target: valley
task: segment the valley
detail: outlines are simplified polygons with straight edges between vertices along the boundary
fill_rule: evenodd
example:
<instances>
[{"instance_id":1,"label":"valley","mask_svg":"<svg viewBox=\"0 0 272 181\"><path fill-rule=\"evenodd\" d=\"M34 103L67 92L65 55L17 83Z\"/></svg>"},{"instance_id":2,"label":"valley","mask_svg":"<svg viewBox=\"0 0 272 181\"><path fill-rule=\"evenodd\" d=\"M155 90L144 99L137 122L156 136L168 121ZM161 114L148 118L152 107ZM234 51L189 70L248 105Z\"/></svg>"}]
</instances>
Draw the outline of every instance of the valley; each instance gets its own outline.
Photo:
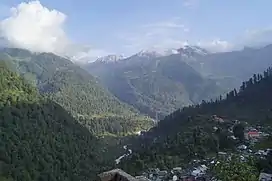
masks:
<instances>
[{"instance_id":1,"label":"valley","mask_svg":"<svg viewBox=\"0 0 272 181\"><path fill-rule=\"evenodd\" d=\"M49 53L36 54L26 50L20 49L5 48L0 51L0 57L7 58L2 60L6 63L11 70L18 73L23 77L31 84L38 89L40 93L59 104L83 124L88 127L92 127L92 132L99 134L108 134L125 133L125 134L149 128L154 124L152 120L145 116L140 115L136 109L120 101L115 97L106 89L101 86L95 78L69 60ZM103 122L103 124L99 124L99 122ZM127 120L130 123L126 123Z\"/></svg>"},{"instance_id":2,"label":"valley","mask_svg":"<svg viewBox=\"0 0 272 181\"><path fill-rule=\"evenodd\" d=\"M0 181L265 181L272 181L272 15L272 1L250 1L158 0L111 1L107 0L0 0Z\"/></svg>"},{"instance_id":3,"label":"valley","mask_svg":"<svg viewBox=\"0 0 272 181\"><path fill-rule=\"evenodd\" d=\"M252 73L253 76L239 86L228 84L228 88L221 86L220 77L224 75L207 76L188 61L194 56L196 60L213 55L206 52L199 55L199 51L185 47L186 55L182 54L185 50L165 56L147 52L127 58L118 60L113 58L110 62L98 60L84 69L68 59L49 53L33 53L23 49L5 48L0 51L1 62L1 108L1 132L3 136L1 147L1 167L12 168L1 172L2 177L12 180L45 179L59 177L64 180L73 177L80 180L97 179L98 173L116 168L121 168L132 175L151 180L187 177L199 177L208 179L215 177L221 178L232 171L222 169L225 165L213 165L218 162L226 162L226 155L233 157L233 163L228 163L239 167L248 167L250 171L241 174L245 174L254 180L261 171L269 172L271 161L268 153L262 157L256 155L271 147L271 95L270 97L272 68L268 68L262 73ZM262 136L257 141L243 137L244 133L257 130ZM240 165L234 160L245 159ZM17 156L9 150L17 150ZM254 164L250 163L248 159L253 159ZM247 149L241 150L241 145ZM28 159L33 160L28 164ZM26 135L25 129L29 130ZM64 161L66 157L70 158Z\"/></svg>"},{"instance_id":4,"label":"valley","mask_svg":"<svg viewBox=\"0 0 272 181\"><path fill-rule=\"evenodd\" d=\"M242 81L247 80L251 76L262 71L271 65L272 47L270 45L259 48L244 49L239 51L220 53L210 53L206 50L196 46L187 46L173 51L168 51L164 54L152 51L143 51L126 58L112 55L101 58L94 62L83 66L93 75L98 77L103 85L109 89L115 96L124 102L135 107L142 113L152 117L162 119L169 114L182 107L200 103L204 100L208 101L226 93L234 88L239 88Z\"/></svg>"},{"instance_id":5,"label":"valley","mask_svg":"<svg viewBox=\"0 0 272 181\"><path fill-rule=\"evenodd\" d=\"M99 59L93 63L90 63L86 69L92 74L96 76L100 79L102 84L106 86L115 96L124 102L133 106L138 109L142 113L154 118L159 117L160 120L175 110L181 107L199 103L204 99L208 100L217 96L224 91L216 84L216 82L202 76L184 61L183 61L180 53L170 54L165 56L155 52L146 52L140 52L127 58L114 61L107 61L107 56L103 62Z\"/></svg>"},{"instance_id":6,"label":"valley","mask_svg":"<svg viewBox=\"0 0 272 181\"><path fill-rule=\"evenodd\" d=\"M271 152L270 152L272 140L271 133L271 98L270 94L271 90L271 81L272 71L271 67L262 74L255 75L247 81L243 83L239 92L234 90L228 93L225 99L219 99L209 102L204 102L198 105L185 108L176 111L161 121L158 125L138 139L135 140L132 154L120 163L122 168L133 175L141 175L153 180L160 179L167 180L174 176L173 171L174 168L181 168L174 173L180 175L178 176L210 179L210 176L216 176L223 179L233 171L247 180L257 180L259 172L271 173ZM244 172L242 169L246 167L252 171ZM232 167L234 171L224 169ZM235 179L235 175L231 175L230 178ZM203 166L205 164L205 169L201 170ZM217 161L219 165L214 165ZM234 157L230 160L228 159Z\"/></svg>"}]
</instances>

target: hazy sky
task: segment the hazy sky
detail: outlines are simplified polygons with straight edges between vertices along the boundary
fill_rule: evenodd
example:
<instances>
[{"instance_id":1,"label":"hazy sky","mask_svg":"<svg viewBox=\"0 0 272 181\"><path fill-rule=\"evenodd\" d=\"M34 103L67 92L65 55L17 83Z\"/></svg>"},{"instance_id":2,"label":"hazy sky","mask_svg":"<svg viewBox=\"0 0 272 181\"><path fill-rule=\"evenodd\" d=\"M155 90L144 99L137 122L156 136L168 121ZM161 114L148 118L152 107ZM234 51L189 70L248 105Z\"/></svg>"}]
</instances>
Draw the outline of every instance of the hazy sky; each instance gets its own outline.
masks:
<instances>
[{"instance_id":1,"label":"hazy sky","mask_svg":"<svg viewBox=\"0 0 272 181\"><path fill-rule=\"evenodd\" d=\"M68 50L75 51L84 50L85 53L91 56L96 56L111 53L117 53L132 54L143 49L156 48L154 49L174 48L179 47L186 43L199 45L213 51L225 51L245 45L253 45L272 42L272 13L271 9L272 5L272 0L42 0L38 1L12 0L0 0L0 35L7 40L14 46L29 49L35 51L45 51L61 53Z\"/></svg>"}]
</instances>

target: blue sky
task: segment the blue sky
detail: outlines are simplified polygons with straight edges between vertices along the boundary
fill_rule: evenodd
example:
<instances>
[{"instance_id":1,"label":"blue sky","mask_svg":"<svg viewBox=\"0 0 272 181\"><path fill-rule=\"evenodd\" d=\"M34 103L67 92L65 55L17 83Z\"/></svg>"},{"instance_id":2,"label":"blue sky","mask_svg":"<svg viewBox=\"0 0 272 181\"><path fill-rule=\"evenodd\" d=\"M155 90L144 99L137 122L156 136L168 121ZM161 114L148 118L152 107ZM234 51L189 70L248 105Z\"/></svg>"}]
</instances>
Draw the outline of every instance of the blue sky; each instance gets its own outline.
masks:
<instances>
[{"instance_id":1,"label":"blue sky","mask_svg":"<svg viewBox=\"0 0 272 181\"><path fill-rule=\"evenodd\" d=\"M87 45L100 52L109 53L123 53L128 54L149 48L168 48L181 46L185 42L192 44L198 44L209 49L215 49L215 51L222 51L233 48L239 44L253 44L257 41L255 37L261 37L262 41L266 41L268 37L262 37L272 35L272 23L271 21L272 13L271 9L272 5L272 0L229 0L225 1L217 0L40 0L41 5L51 10L56 10L66 15L65 21L61 24L66 37L70 41L78 44ZM0 20L10 16L8 10L12 7L17 7L20 3L29 1L15 0L1 0L0 5L1 14L0 15Z\"/></svg>"}]
</instances>

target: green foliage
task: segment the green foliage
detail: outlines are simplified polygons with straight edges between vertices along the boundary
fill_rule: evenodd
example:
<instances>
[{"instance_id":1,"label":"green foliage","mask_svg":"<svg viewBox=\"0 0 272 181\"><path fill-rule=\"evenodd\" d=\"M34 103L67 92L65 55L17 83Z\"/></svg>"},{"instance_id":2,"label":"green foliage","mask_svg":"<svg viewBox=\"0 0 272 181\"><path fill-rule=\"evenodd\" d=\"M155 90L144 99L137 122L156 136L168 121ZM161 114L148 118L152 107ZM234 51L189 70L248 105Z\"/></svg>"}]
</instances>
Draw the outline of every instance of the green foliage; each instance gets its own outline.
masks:
<instances>
[{"instance_id":1,"label":"green foliage","mask_svg":"<svg viewBox=\"0 0 272 181\"><path fill-rule=\"evenodd\" d=\"M257 75L243 83L239 92L235 90L229 92L224 100L221 95L218 99L209 102L203 101L201 104L183 108L172 113L163 120L155 127L139 139L134 140L135 145L133 154L121 163L124 169L133 173L139 173L140 168L134 167L129 164L138 161L143 162L144 168L151 167L171 167L180 166L184 163L188 163L191 159L203 158L209 156L215 156L220 151L234 151L237 143L229 137L233 135L227 130L231 129L236 119L242 122L246 122L250 125L264 125L265 129L271 127L272 109L271 103L272 99L271 93L272 89L272 68L268 68L263 75ZM241 124L237 124L234 128L235 134L243 141L243 136L242 132L245 127ZM268 148L271 140L266 140L265 146L264 144L258 146ZM168 161L168 158L172 158L176 160Z\"/></svg>"},{"instance_id":2,"label":"green foliage","mask_svg":"<svg viewBox=\"0 0 272 181\"><path fill-rule=\"evenodd\" d=\"M13 49L7 48L0 51L0 57L10 57L6 62L9 68L17 72L31 84L37 86L39 92L60 105L76 118L80 117L84 125L94 125L95 127L94 133L107 133L116 134L117 130L125 131L124 134L130 133L140 129L149 129L152 125L152 120L139 115L135 109L121 102L107 90L101 87L96 79L87 72L74 64L70 60L48 53L35 54L26 50L18 49ZM104 118L107 123L102 123ZM121 129L117 129L114 127L120 127L121 124ZM86 120L82 120L83 117ZM103 125L99 125L100 122Z\"/></svg>"},{"instance_id":3,"label":"green foliage","mask_svg":"<svg viewBox=\"0 0 272 181\"><path fill-rule=\"evenodd\" d=\"M62 107L55 103L40 96L37 91L26 83L22 78L6 69L4 65L0 62L0 135L1 139L0 144L0 176L0 180L7 180L4 178L12 178L12 180L28 181L33 180L94 180L97 174L102 171L110 168L104 165L111 165L105 163L103 157L100 156L103 151L98 141L90 132L75 121Z\"/></svg>"},{"instance_id":4,"label":"green foliage","mask_svg":"<svg viewBox=\"0 0 272 181\"><path fill-rule=\"evenodd\" d=\"M241 141L243 141L245 138L244 134L245 126L241 123L234 125L233 130L234 136L240 140Z\"/></svg>"},{"instance_id":5,"label":"green foliage","mask_svg":"<svg viewBox=\"0 0 272 181\"><path fill-rule=\"evenodd\" d=\"M257 181L258 179L258 175L259 175L254 164L255 163L249 162L251 161L245 162L241 162L239 158L234 156L229 160L220 160L218 164L213 168L212 169L214 170L212 170L216 178L222 181Z\"/></svg>"},{"instance_id":6,"label":"green foliage","mask_svg":"<svg viewBox=\"0 0 272 181\"><path fill-rule=\"evenodd\" d=\"M272 136L270 136L264 139L259 142L258 142L254 145L254 149L257 150L263 150L267 148L272 148Z\"/></svg>"},{"instance_id":7,"label":"green foliage","mask_svg":"<svg viewBox=\"0 0 272 181\"><path fill-rule=\"evenodd\" d=\"M272 174L272 159L271 152L266 159L262 159L258 160L257 165L257 167L261 173L262 172Z\"/></svg>"},{"instance_id":8,"label":"green foliage","mask_svg":"<svg viewBox=\"0 0 272 181\"><path fill-rule=\"evenodd\" d=\"M12 179L10 179L3 177L0 176L0 181L12 181Z\"/></svg>"},{"instance_id":9,"label":"green foliage","mask_svg":"<svg viewBox=\"0 0 272 181\"><path fill-rule=\"evenodd\" d=\"M146 127L151 127L153 123L149 118L145 117L137 117L133 115L131 116L127 116L121 115L123 116L111 115L102 115L104 116L99 116L88 118L84 118L83 116L79 116L78 121L83 125L87 127L90 131L92 133L96 135L107 134L112 134L122 136L124 136L128 134L134 134L140 130L144 130L148 128Z\"/></svg>"}]
</instances>

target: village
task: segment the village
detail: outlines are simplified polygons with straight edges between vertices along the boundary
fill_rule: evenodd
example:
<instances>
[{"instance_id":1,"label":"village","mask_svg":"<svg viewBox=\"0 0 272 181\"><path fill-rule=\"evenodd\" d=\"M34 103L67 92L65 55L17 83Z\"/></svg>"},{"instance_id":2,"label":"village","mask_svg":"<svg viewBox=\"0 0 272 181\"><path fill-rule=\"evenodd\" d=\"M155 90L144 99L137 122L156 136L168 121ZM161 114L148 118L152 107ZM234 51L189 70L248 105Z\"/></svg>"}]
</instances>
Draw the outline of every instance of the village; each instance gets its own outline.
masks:
<instances>
[{"instance_id":1,"label":"village","mask_svg":"<svg viewBox=\"0 0 272 181\"><path fill-rule=\"evenodd\" d=\"M243 144L239 144L236 148L235 153L231 152L218 152L217 157L212 157L201 160L193 160L185 166L187 168L177 167L173 168L169 170L161 170L158 168L151 168L141 173L141 175L134 177L139 180L154 181L214 181L216 180L210 170L210 168L219 163L219 158L224 158L231 159L232 156L235 155L239 157L241 162L245 161L251 157L257 157L262 159L266 159L267 154L272 154L272 148L261 149L255 150L254 145L270 135L270 128L266 127L258 126L254 127L250 126L245 126L244 133L244 140ZM230 139L237 140L233 133L233 126L240 123L237 119L230 122L234 124L228 129L229 137ZM270 173L260 173L259 180L266 181L272 181L272 172ZM211 119L219 123L224 123L225 120L215 115ZM212 129L217 130L217 126ZM248 124L245 122L246 125Z\"/></svg>"}]
</instances>

